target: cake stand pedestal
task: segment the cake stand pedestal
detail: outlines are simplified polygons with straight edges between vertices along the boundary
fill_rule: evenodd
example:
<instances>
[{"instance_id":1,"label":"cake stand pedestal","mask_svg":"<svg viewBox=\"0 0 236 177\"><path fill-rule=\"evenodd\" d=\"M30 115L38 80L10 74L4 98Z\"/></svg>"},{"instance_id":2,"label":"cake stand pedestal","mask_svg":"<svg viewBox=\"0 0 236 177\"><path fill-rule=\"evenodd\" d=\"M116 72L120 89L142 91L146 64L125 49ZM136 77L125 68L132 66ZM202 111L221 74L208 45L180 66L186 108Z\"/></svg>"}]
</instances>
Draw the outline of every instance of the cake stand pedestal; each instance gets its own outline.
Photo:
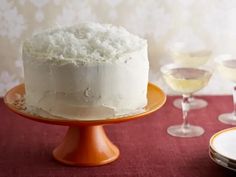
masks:
<instances>
[{"instance_id":1,"label":"cake stand pedestal","mask_svg":"<svg viewBox=\"0 0 236 177\"><path fill-rule=\"evenodd\" d=\"M148 100L148 104L146 106L142 111L138 113L121 117L116 117L100 119L89 120L79 119L74 120L70 119L51 117L42 117L37 115L33 115L26 111L24 100L25 89L23 84L17 86L8 91L4 98L4 101L8 108L17 114L23 117L36 121L51 124L69 126L68 130L63 140L60 145L56 147L53 151L53 157L60 162L70 165L83 166L97 166L106 164L111 162L115 160L119 157L119 149L110 141L105 132L102 125L118 123L136 119L140 118L157 110L165 103L166 97L163 91L160 88L150 83L148 85L148 92L147 96Z\"/></svg>"}]
</instances>

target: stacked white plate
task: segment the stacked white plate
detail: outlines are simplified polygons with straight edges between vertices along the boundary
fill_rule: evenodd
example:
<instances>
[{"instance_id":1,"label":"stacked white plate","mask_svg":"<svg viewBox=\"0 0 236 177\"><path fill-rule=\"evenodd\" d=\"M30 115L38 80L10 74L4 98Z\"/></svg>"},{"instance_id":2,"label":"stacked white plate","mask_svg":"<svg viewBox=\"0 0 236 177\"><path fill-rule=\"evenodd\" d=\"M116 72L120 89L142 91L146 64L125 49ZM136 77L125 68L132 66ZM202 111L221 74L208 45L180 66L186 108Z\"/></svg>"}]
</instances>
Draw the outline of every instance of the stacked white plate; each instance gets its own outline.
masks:
<instances>
[{"instance_id":1,"label":"stacked white plate","mask_svg":"<svg viewBox=\"0 0 236 177\"><path fill-rule=\"evenodd\" d=\"M218 132L211 137L210 142L209 151L209 155L212 160L219 165L232 170L236 171L236 127L232 128L231 128L223 130L219 132Z\"/></svg>"}]
</instances>

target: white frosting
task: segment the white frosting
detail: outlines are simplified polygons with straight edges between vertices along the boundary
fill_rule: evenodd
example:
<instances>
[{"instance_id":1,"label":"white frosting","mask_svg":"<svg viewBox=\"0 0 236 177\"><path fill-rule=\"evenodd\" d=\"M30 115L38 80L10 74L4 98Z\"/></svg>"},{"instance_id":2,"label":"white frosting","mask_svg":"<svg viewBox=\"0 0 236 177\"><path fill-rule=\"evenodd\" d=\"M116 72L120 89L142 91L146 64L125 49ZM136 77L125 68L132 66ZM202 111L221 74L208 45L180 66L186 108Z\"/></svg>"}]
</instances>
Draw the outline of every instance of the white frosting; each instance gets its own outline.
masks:
<instances>
[{"instance_id":1,"label":"white frosting","mask_svg":"<svg viewBox=\"0 0 236 177\"><path fill-rule=\"evenodd\" d=\"M36 35L26 42L23 47L23 58L25 78L26 98L26 103L29 108L36 108L44 110L52 115L67 118L101 118L121 115L130 113L145 106L147 102L146 96L147 92L148 75L149 65L147 55L147 46L146 41L129 33L124 28L117 28L110 25L104 25L88 23L67 28L50 30ZM84 36L80 38L75 37L82 33ZM95 41L101 41L96 43Z\"/></svg>"}]
</instances>

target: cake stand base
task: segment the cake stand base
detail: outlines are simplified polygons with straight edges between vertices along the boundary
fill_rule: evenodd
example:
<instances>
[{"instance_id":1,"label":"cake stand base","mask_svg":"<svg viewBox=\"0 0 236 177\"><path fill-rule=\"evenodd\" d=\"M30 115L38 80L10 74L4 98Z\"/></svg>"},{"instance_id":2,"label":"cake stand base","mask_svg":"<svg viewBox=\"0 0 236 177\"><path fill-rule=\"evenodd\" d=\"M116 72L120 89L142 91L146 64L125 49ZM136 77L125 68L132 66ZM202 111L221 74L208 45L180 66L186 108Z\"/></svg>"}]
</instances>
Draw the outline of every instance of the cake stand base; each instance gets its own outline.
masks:
<instances>
[{"instance_id":1,"label":"cake stand base","mask_svg":"<svg viewBox=\"0 0 236 177\"><path fill-rule=\"evenodd\" d=\"M117 147L109 140L102 126L89 126L73 127L69 127L69 128L65 136L63 142L59 146L54 149L53 154L54 158L60 162L70 165L87 166L97 166L106 164L111 162L115 160L119 157L119 151Z\"/></svg>"}]
</instances>

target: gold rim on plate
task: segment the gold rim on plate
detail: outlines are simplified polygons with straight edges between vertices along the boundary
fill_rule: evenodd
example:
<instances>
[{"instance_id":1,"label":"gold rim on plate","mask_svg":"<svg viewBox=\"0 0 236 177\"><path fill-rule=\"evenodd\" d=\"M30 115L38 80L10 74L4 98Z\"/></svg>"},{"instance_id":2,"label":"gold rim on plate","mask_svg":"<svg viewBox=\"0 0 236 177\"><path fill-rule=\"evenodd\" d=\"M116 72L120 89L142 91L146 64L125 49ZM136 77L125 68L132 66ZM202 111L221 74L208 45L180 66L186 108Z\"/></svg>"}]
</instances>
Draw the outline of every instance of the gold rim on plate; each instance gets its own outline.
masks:
<instances>
[{"instance_id":1,"label":"gold rim on plate","mask_svg":"<svg viewBox=\"0 0 236 177\"><path fill-rule=\"evenodd\" d=\"M233 163L236 163L236 159L233 159L222 154L217 151L213 144L213 143L215 139L216 138L220 135L226 132L232 131L236 131L236 127L231 127L233 128L228 128L220 131L216 133L210 138L209 145L209 149L213 152L218 154L224 158L225 159L227 159Z\"/></svg>"}]
</instances>

